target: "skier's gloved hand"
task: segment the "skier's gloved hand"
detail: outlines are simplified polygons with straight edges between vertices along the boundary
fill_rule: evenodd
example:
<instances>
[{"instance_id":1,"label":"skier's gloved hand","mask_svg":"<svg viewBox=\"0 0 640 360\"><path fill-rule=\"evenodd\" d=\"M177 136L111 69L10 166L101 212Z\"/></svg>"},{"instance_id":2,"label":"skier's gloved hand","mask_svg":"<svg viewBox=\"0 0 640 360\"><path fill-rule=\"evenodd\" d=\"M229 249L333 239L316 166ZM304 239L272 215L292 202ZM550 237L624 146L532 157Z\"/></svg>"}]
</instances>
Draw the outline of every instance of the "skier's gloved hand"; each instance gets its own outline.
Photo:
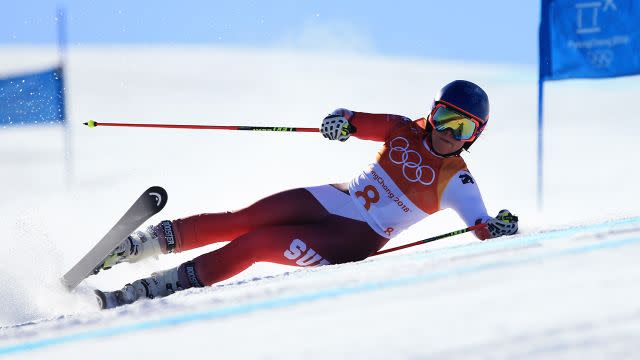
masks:
<instances>
[{"instance_id":1,"label":"skier's gloved hand","mask_svg":"<svg viewBox=\"0 0 640 360\"><path fill-rule=\"evenodd\" d=\"M495 218L490 219L487 223L487 228L492 238L508 235L512 235L516 233L518 229L518 217L514 215L507 210L503 208L498 214Z\"/></svg>"},{"instance_id":2,"label":"skier's gloved hand","mask_svg":"<svg viewBox=\"0 0 640 360\"><path fill-rule=\"evenodd\" d=\"M336 115L332 114L324 118L320 131L324 137L333 140L338 140L342 142L346 141L350 136L351 133L355 132L355 129L349 122L346 118L340 115Z\"/></svg>"}]
</instances>

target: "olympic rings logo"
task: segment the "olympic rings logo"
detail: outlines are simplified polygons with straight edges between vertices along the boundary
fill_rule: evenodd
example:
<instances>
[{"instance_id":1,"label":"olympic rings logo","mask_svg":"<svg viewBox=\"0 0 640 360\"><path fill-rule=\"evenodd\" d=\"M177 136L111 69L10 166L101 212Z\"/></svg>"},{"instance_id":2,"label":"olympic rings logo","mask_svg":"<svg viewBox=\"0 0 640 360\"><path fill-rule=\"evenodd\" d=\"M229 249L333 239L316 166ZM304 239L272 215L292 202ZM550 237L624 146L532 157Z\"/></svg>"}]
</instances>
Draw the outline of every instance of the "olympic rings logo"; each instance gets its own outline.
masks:
<instances>
[{"instance_id":1,"label":"olympic rings logo","mask_svg":"<svg viewBox=\"0 0 640 360\"><path fill-rule=\"evenodd\" d=\"M402 165L402 172L405 178L406 179L411 182L418 182L426 186L430 185L435 181L436 173L434 169L428 165L422 165L423 160L421 156L417 151L409 149L409 141L403 137L395 137L390 143L389 159L395 164Z\"/></svg>"},{"instance_id":2,"label":"olympic rings logo","mask_svg":"<svg viewBox=\"0 0 640 360\"><path fill-rule=\"evenodd\" d=\"M588 53L589 59L594 66L601 68L607 68L611 66L613 62L614 58L614 53L610 50L602 50L598 51L593 51Z\"/></svg>"}]
</instances>

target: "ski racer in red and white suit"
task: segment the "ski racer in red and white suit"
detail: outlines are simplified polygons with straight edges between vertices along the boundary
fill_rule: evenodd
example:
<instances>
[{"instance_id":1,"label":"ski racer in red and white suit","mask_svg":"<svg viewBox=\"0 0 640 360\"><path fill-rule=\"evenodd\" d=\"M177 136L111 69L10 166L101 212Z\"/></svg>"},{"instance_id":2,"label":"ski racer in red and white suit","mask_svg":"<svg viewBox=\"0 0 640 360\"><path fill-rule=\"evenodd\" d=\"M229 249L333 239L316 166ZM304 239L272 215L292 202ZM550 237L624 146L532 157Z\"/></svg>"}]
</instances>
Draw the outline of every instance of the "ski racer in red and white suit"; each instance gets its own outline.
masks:
<instances>
[{"instance_id":1,"label":"ski racer in red and white suit","mask_svg":"<svg viewBox=\"0 0 640 360\"><path fill-rule=\"evenodd\" d=\"M339 109L333 115L343 115L358 130L352 135L358 138L383 142L375 162L367 167L348 184L336 184L290 190L265 198L244 209L228 213L204 214L176 220L172 222L176 243L174 251L183 251L221 241L232 241L223 247L194 259L195 272L203 285L209 285L226 279L242 271L254 263L263 261L298 266L314 266L362 260L379 250L391 238L415 223L444 208L454 208L469 225L493 219L487 213L477 186L461 157L441 157L431 151L426 140L423 118L414 122L403 116L365 113ZM475 234L482 240L491 236L486 230Z\"/></svg>"},{"instance_id":2,"label":"ski racer in red and white suit","mask_svg":"<svg viewBox=\"0 0 640 360\"><path fill-rule=\"evenodd\" d=\"M506 222L488 215L477 185L459 152L463 143L453 139L456 128L446 130L429 128L427 119L412 120L400 115L375 114L339 109L324 119L321 131L328 139L345 141L351 134L358 139L382 142L375 160L348 183L327 185L288 190L265 198L243 209L227 212L201 214L171 221L164 221L136 237L132 235L120 248L121 261L135 262L140 258L163 253L180 252L218 242L230 242L220 248L200 256L179 266L126 285L106 307L117 306L145 297L165 296L176 290L213 284L238 274L256 262L269 262L298 266L316 266L362 260L378 251L392 238L412 225L442 209L450 208L456 211L468 225L487 223L487 227L474 231L480 240L517 232L517 221ZM431 145L457 147L455 154L439 155ZM474 129L477 136L481 129Z\"/></svg>"}]
</instances>

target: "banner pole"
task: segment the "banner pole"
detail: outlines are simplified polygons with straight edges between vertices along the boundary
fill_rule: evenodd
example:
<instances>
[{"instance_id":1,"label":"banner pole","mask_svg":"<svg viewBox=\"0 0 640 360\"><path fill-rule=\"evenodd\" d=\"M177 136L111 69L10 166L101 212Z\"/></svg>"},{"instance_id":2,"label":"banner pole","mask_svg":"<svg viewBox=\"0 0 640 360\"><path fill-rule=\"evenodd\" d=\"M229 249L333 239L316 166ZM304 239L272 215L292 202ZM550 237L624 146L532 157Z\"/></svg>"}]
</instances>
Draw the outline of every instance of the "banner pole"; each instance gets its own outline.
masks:
<instances>
[{"instance_id":1,"label":"banner pole","mask_svg":"<svg viewBox=\"0 0 640 360\"><path fill-rule=\"evenodd\" d=\"M543 209L544 204L543 202L544 198L543 193L544 190L543 185L544 176L543 172L544 166L543 159L543 109L544 81L540 75L538 83L538 114L537 159L537 208L540 213Z\"/></svg>"},{"instance_id":2,"label":"banner pole","mask_svg":"<svg viewBox=\"0 0 640 360\"><path fill-rule=\"evenodd\" d=\"M72 147L72 141L70 131L70 123L67 118L66 103L65 68L66 63L67 39L67 32L66 13L65 8L61 6L57 8L56 20L57 24L57 32L60 80L61 84L60 94L61 98L61 109L63 122L64 140L64 146L65 178L67 189L71 188L73 180Z\"/></svg>"},{"instance_id":3,"label":"banner pole","mask_svg":"<svg viewBox=\"0 0 640 360\"><path fill-rule=\"evenodd\" d=\"M540 11L540 23L538 35L538 106L537 141L537 179L536 200L538 212L542 212L544 204L544 172L543 142L544 136L543 137L544 124L543 120L544 98L544 81L550 73L550 57L549 10L550 0L542 0Z\"/></svg>"}]
</instances>

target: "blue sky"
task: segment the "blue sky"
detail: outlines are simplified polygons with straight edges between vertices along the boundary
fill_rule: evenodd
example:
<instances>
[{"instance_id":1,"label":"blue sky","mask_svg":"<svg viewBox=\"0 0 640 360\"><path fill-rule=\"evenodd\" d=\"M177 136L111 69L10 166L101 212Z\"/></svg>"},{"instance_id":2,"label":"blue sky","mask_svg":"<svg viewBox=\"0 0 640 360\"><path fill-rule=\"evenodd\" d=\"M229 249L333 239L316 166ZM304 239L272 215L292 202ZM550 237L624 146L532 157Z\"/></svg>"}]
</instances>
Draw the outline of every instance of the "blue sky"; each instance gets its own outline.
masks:
<instances>
[{"instance_id":1,"label":"blue sky","mask_svg":"<svg viewBox=\"0 0 640 360\"><path fill-rule=\"evenodd\" d=\"M281 47L310 50L363 52L384 55L486 62L533 64L537 62L537 32L539 17L539 1L474 0L440 1L390 1L284 0L186 1L62 0L23 0L7 2L0 13L0 46L22 44L55 44L55 10L58 5L64 6L68 14L69 43L73 45L141 44L199 44L264 48Z\"/></svg>"}]
</instances>

